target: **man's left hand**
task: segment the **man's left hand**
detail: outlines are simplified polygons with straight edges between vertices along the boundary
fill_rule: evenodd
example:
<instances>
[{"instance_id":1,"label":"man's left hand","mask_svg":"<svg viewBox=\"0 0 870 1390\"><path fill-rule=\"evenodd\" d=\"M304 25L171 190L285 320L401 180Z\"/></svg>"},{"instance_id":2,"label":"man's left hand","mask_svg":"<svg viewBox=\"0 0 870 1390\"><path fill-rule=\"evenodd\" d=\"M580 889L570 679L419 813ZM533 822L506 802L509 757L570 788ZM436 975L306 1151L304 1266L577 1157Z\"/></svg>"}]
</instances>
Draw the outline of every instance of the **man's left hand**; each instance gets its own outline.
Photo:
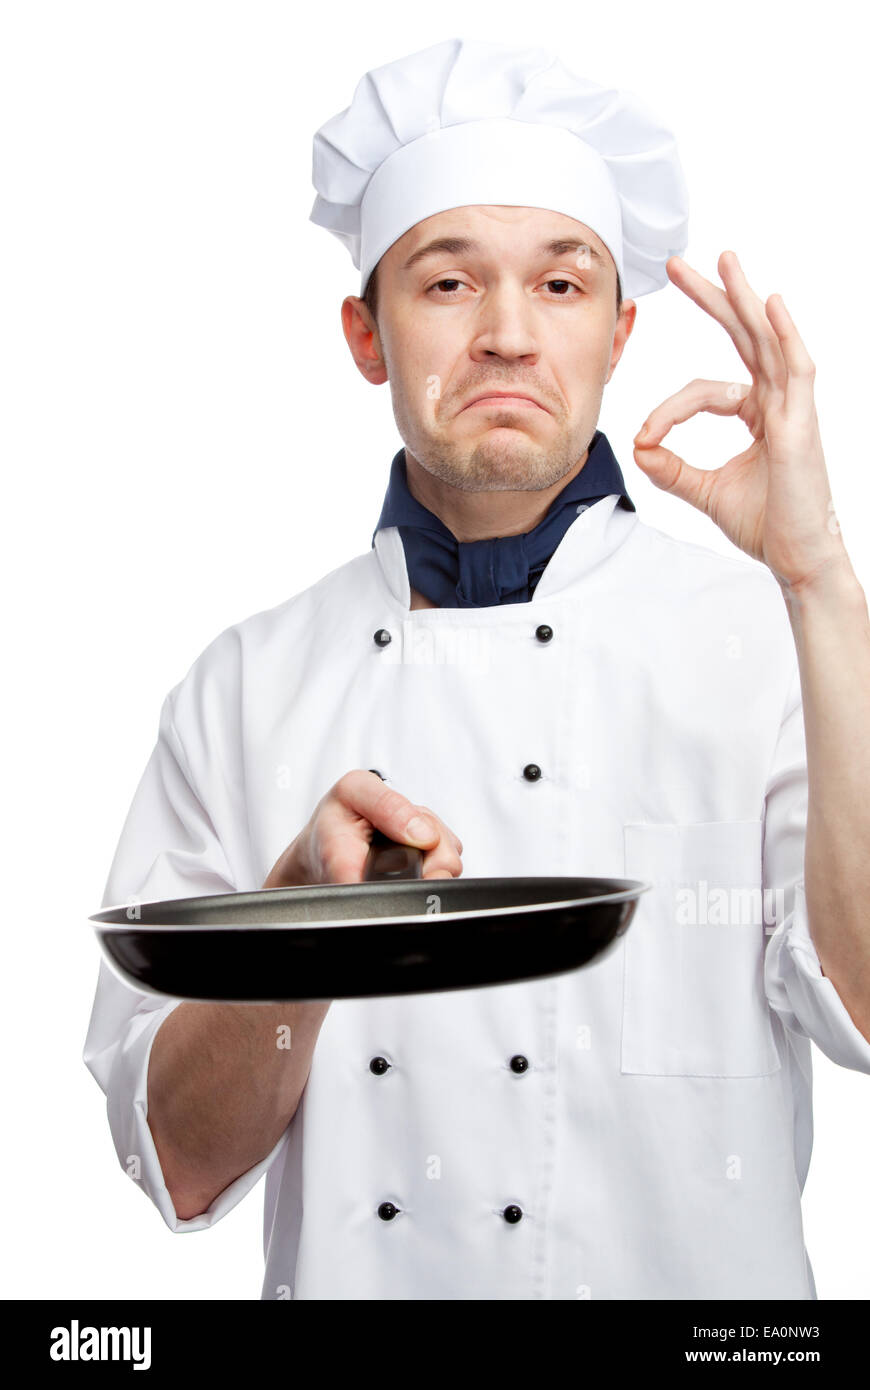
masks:
<instances>
[{"instance_id":1,"label":"man's left hand","mask_svg":"<svg viewBox=\"0 0 870 1390\"><path fill-rule=\"evenodd\" d=\"M849 563L834 512L814 401L815 367L779 294L762 301L750 287L734 251L723 251L717 265L725 290L713 285L679 257L671 257L666 266L671 281L726 329L752 378L752 385L696 379L654 409L635 439L635 460L652 482L705 512L737 547L769 567L783 587L801 589L832 564ZM673 426L701 412L740 416L753 437L749 447L714 471L692 467L660 443Z\"/></svg>"}]
</instances>

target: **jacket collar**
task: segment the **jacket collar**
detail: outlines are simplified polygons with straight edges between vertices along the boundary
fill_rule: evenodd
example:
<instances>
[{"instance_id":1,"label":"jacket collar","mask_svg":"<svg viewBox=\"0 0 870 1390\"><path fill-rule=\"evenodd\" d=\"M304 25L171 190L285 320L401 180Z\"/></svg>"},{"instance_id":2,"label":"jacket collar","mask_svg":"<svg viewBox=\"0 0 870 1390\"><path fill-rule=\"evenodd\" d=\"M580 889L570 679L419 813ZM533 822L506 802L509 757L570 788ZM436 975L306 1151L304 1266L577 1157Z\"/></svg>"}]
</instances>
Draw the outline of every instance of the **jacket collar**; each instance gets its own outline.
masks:
<instances>
[{"instance_id":1,"label":"jacket collar","mask_svg":"<svg viewBox=\"0 0 870 1390\"><path fill-rule=\"evenodd\" d=\"M569 592L584 576L621 546L631 533L638 521L637 512L619 506L620 494L611 494L581 511L566 532L548 563L528 604L511 604L485 608L421 610L413 616L449 615L452 620L475 622L475 616L485 612L490 620L500 615L522 617L524 609L533 609L547 598ZM410 611L410 587L404 549L398 527L389 525L378 530L374 537L373 546L385 584L396 604L406 611Z\"/></svg>"}]
</instances>

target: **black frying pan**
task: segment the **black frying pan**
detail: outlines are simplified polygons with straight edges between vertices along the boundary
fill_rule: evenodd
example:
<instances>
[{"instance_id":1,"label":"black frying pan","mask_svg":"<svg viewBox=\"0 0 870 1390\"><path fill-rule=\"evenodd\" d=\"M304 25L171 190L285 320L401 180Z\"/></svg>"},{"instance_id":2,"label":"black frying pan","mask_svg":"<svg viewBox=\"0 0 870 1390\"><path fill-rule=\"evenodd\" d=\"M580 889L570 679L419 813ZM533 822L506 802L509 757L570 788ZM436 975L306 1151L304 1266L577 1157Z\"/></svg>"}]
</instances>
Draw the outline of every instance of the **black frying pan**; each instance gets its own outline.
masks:
<instances>
[{"instance_id":1,"label":"black frying pan","mask_svg":"<svg viewBox=\"0 0 870 1390\"><path fill-rule=\"evenodd\" d=\"M106 909L91 916L104 955L123 980L138 990L192 1000L241 1003L389 996L478 987L532 979L577 969L600 957L630 925L640 894L652 885L633 880L583 877L546 877L421 879L423 851L391 841L376 829L366 863L363 882L212 895Z\"/></svg>"}]
</instances>

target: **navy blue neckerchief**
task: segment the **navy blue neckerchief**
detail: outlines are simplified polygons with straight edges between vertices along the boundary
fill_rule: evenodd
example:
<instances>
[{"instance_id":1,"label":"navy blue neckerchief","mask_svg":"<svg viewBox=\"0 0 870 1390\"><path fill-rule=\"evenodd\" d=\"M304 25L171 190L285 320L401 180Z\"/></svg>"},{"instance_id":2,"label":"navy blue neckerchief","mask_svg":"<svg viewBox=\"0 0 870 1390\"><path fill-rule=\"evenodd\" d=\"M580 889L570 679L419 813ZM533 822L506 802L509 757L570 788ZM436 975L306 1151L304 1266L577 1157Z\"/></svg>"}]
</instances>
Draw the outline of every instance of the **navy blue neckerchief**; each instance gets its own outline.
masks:
<instances>
[{"instance_id":1,"label":"navy blue neckerchief","mask_svg":"<svg viewBox=\"0 0 870 1390\"><path fill-rule=\"evenodd\" d=\"M408 489L404 447L392 459L389 482L375 534L384 527L397 526L403 543L410 586L440 607L481 607L529 601L543 570L581 509L612 494L620 495L619 505L631 511L637 510L627 494L621 470L605 435L596 429L584 466L553 500L543 520L529 533L459 543L440 518L414 498Z\"/></svg>"}]
</instances>

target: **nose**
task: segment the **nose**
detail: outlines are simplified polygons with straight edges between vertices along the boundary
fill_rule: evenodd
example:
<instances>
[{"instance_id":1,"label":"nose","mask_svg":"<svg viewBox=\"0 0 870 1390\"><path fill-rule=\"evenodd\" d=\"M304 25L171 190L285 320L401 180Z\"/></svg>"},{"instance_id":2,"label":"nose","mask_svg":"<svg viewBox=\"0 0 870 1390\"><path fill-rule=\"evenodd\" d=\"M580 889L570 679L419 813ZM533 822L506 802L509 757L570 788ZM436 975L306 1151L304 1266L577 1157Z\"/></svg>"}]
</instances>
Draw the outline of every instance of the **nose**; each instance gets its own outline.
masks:
<instances>
[{"instance_id":1,"label":"nose","mask_svg":"<svg viewBox=\"0 0 870 1390\"><path fill-rule=\"evenodd\" d=\"M475 361L488 362L495 356L509 360L524 360L533 362L537 359L540 349L535 332L532 308L522 287L517 284L506 281L486 290L476 311L471 355Z\"/></svg>"}]
</instances>

